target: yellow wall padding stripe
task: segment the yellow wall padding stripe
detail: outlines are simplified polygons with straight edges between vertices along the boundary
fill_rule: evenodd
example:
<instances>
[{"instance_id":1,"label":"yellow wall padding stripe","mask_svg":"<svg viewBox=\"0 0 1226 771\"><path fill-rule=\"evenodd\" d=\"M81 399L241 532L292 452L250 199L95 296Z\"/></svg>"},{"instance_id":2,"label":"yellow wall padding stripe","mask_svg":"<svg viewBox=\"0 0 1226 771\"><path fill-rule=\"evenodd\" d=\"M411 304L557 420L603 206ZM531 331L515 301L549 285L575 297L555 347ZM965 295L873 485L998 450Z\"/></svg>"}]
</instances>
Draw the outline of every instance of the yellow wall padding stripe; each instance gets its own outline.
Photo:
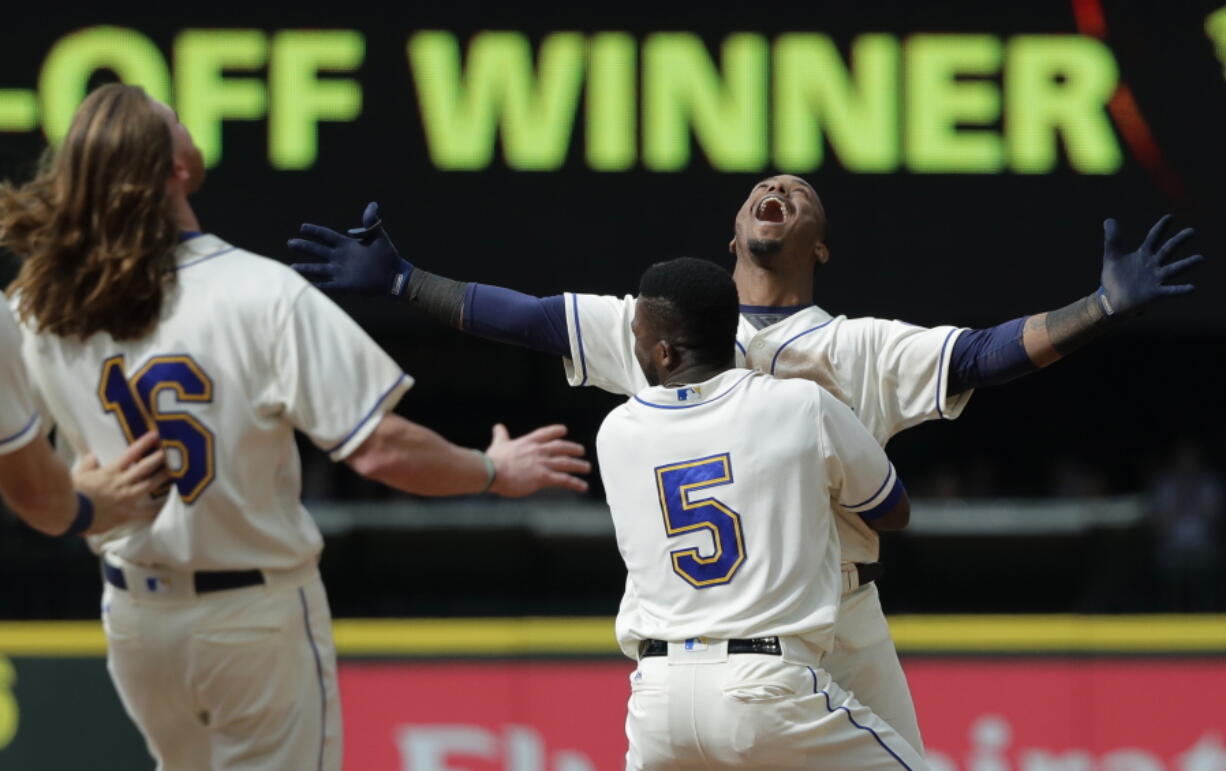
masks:
<instances>
[{"instance_id":1,"label":"yellow wall padding stripe","mask_svg":"<svg viewBox=\"0 0 1226 771\"><path fill-rule=\"evenodd\" d=\"M605 617L526 617L521 618L426 619L418 620L339 620L334 623L334 636L339 654L361 656L396 655L621 655L615 640L613 619Z\"/></svg>"},{"instance_id":2,"label":"yellow wall padding stripe","mask_svg":"<svg viewBox=\"0 0 1226 771\"><path fill-rule=\"evenodd\" d=\"M944 616L916 615L890 617L891 628L900 653L984 654L1014 652L1053 653L1061 652L1110 654L1179 653L1226 654L1226 615L1139 615L1133 616L1005 615ZM483 656L620 655L614 639L611 617L529 617L521 618L424 619L341 619L333 624L338 652L344 656ZM0 622L0 655L34 657L98 657L105 653L105 639L99 622Z\"/></svg>"},{"instance_id":3,"label":"yellow wall padding stripe","mask_svg":"<svg viewBox=\"0 0 1226 771\"><path fill-rule=\"evenodd\" d=\"M105 638L100 621L56 621L52 622L0 622L0 655L37 657L68 656L97 656L105 654Z\"/></svg>"},{"instance_id":4,"label":"yellow wall padding stripe","mask_svg":"<svg viewBox=\"0 0 1226 771\"><path fill-rule=\"evenodd\" d=\"M1200 615L1122 615L1118 616L1052 615L896 616L889 621L898 650L904 653L949 652L962 653L1021 652L1150 653L1226 653L1226 615Z\"/></svg>"}]
</instances>

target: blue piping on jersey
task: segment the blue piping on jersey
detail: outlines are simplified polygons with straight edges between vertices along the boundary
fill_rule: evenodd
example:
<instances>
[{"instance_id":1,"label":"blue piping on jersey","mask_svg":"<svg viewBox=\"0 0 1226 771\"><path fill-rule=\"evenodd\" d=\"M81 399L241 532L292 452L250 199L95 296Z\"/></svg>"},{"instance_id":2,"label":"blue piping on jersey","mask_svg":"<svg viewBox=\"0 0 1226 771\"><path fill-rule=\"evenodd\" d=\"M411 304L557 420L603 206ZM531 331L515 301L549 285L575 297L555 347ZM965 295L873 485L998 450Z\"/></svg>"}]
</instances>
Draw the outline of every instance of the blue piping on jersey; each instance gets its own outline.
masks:
<instances>
[{"instance_id":1,"label":"blue piping on jersey","mask_svg":"<svg viewBox=\"0 0 1226 771\"><path fill-rule=\"evenodd\" d=\"M580 365L582 376L580 386L586 385L588 380L584 349L583 344L579 310L577 304L577 295L572 294L572 301L573 313L577 342L579 350Z\"/></svg>"},{"instance_id":2,"label":"blue piping on jersey","mask_svg":"<svg viewBox=\"0 0 1226 771\"><path fill-rule=\"evenodd\" d=\"M329 454L341 448L364 426L369 419L382 405L384 401L407 377L404 373L401 373L392 386L382 393L374 405L361 419L357 424L340 442L324 451Z\"/></svg>"},{"instance_id":3,"label":"blue piping on jersey","mask_svg":"<svg viewBox=\"0 0 1226 771\"><path fill-rule=\"evenodd\" d=\"M833 707L829 693L824 690L818 688L817 677L812 667L805 667L810 671L813 681L814 694L821 694L825 697L827 710L832 713L838 710L845 711L852 725L871 734L880 746L896 760L906 771L913 771L894 751L889 748L877 733L870 727L862 725L856 722L849 709L845 706Z\"/></svg>"},{"instance_id":4,"label":"blue piping on jersey","mask_svg":"<svg viewBox=\"0 0 1226 771\"><path fill-rule=\"evenodd\" d=\"M936 394L936 410L940 419L945 419L945 415L942 409L942 391L945 384L944 375L945 353L950 341L954 335L961 331L961 329L953 329L947 336L942 346L938 364L938 376Z\"/></svg>"},{"instance_id":5,"label":"blue piping on jersey","mask_svg":"<svg viewBox=\"0 0 1226 771\"><path fill-rule=\"evenodd\" d=\"M847 508L853 510L861 506L868 504L880 495L892 478L898 478L892 464L887 467L887 476L878 489L868 498L857 504L840 504Z\"/></svg>"},{"instance_id":6,"label":"blue piping on jersey","mask_svg":"<svg viewBox=\"0 0 1226 771\"><path fill-rule=\"evenodd\" d=\"M805 335L822 328L835 320L832 318L816 326L801 332L781 344L773 356L770 369L770 374L774 375L777 360L783 349L799 338Z\"/></svg>"},{"instance_id":7,"label":"blue piping on jersey","mask_svg":"<svg viewBox=\"0 0 1226 771\"><path fill-rule=\"evenodd\" d=\"M29 431L32 426L36 423L39 417L39 413L35 412L25 426L17 432L7 437L0 438L0 446L4 445L21 437Z\"/></svg>"},{"instance_id":8,"label":"blue piping on jersey","mask_svg":"<svg viewBox=\"0 0 1226 771\"><path fill-rule=\"evenodd\" d=\"M860 518L867 522L880 518L889 513L902 497L905 492L905 488L901 478L895 475L895 482L889 494L879 503L870 509L859 513Z\"/></svg>"},{"instance_id":9,"label":"blue piping on jersey","mask_svg":"<svg viewBox=\"0 0 1226 771\"><path fill-rule=\"evenodd\" d=\"M298 590L303 610L304 624L308 640L314 656L320 693L321 707L321 719L320 742L318 757L318 771L323 771L324 765L324 752L326 740L327 714L327 696L321 658L310 627L309 610L304 590L301 586Z\"/></svg>"},{"instance_id":10,"label":"blue piping on jersey","mask_svg":"<svg viewBox=\"0 0 1226 771\"><path fill-rule=\"evenodd\" d=\"M740 342L739 340L734 341L737 350L738 348L743 357L747 356L747 352L744 346Z\"/></svg>"},{"instance_id":11,"label":"blue piping on jersey","mask_svg":"<svg viewBox=\"0 0 1226 771\"><path fill-rule=\"evenodd\" d=\"M704 401L686 405L663 405L651 403L644 400L635 395L634 400L646 406L661 409L668 409L672 410L685 409L704 406L722 398L733 391L748 378L752 375L757 374L754 370L747 373L739 380L723 392L716 396Z\"/></svg>"},{"instance_id":12,"label":"blue piping on jersey","mask_svg":"<svg viewBox=\"0 0 1226 771\"><path fill-rule=\"evenodd\" d=\"M178 270L199 264L210 259L217 257L237 249L232 246L199 258L190 262L186 262L176 266L171 270Z\"/></svg>"},{"instance_id":13,"label":"blue piping on jersey","mask_svg":"<svg viewBox=\"0 0 1226 771\"><path fill-rule=\"evenodd\" d=\"M814 303L807 303L789 306L771 306L739 305L740 314L759 315L785 315L789 316L811 307L816 307Z\"/></svg>"}]
</instances>

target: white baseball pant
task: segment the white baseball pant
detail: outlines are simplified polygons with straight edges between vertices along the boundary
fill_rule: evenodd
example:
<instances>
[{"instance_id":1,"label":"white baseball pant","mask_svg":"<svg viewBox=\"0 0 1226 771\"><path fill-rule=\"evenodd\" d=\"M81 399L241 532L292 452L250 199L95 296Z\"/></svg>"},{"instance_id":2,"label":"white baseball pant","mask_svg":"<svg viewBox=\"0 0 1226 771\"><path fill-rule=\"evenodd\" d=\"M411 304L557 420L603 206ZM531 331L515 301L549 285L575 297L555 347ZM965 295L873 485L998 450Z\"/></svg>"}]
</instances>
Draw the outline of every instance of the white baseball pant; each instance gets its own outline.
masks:
<instances>
[{"instance_id":1,"label":"white baseball pant","mask_svg":"<svg viewBox=\"0 0 1226 771\"><path fill-rule=\"evenodd\" d=\"M839 686L824 669L782 656L727 652L727 642L708 640L705 649L687 650L683 643L669 643L669 655L642 658L632 676L626 728L629 744L626 761L627 770L674 771L694 769L769 768L819 768L846 771L927 770L927 763L893 728Z\"/></svg>"},{"instance_id":2,"label":"white baseball pant","mask_svg":"<svg viewBox=\"0 0 1226 771\"><path fill-rule=\"evenodd\" d=\"M858 702L869 707L880 718L891 726L922 756L924 749L913 700L884 615L875 583L870 583L842 596L835 628L835 643L833 649L824 656L821 663L833 680L849 690Z\"/></svg>"},{"instance_id":3,"label":"white baseball pant","mask_svg":"<svg viewBox=\"0 0 1226 771\"><path fill-rule=\"evenodd\" d=\"M123 568L128 589L106 584L103 596L103 620L108 642L108 668L125 708L142 733L160 771L339 771L342 761L341 724L335 654L327 598L315 563L285 572L265 572L266 584L195 595L190 574L145 569L107 556L108 563Z\"/></svg>"}]
</instances>

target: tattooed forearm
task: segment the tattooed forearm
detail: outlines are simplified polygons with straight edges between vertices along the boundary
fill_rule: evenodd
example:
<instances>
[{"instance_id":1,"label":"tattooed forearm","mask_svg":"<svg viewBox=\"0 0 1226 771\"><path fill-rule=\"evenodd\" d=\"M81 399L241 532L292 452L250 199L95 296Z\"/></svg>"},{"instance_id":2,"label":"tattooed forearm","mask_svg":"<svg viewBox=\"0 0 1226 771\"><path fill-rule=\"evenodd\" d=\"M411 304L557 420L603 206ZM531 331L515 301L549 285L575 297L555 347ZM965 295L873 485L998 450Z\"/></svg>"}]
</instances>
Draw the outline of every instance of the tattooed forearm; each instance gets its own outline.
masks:
<instances>
[{"instance_id":1,"label":"tattooed forearm","mask_svg":"<svg viewBox=\"0 0 1226 771\"><path fill-rule=\"evenodd\" d=\"M1110 318L1106 316L1094 296L1090 295L1062 308L1032 316L1027 321L1024 328L1023 339L1027 354L1035 365L1044 367L1069 354L1101 335L1111 326Z\"/></svg>"},{"instance_id":2,"label":"tattooed forearm","mask_svg":"<svg viewBox=\"0 0 1226 771\"><path fill-rule=\"evenodd\" d=\"M463 310L463 303L469 284L465 282L459 282L429 273L419 268L414 268L410 275L407 288L402 298L406 302L418 308L426 315L446 325L458 328L462 328Z\"/></svg>"},{"instance_id":3,"label":"tattooed forearm","mask_svg":"<svg viewBox=\"0 0 1226 771\"><path fill-rule=\"evenodd\" d=\"M1060 356L1066 356L1102 334L1108 327L1107 318L1095 297L1091 295L1062 308L1044 314L1046 331L1052 346Z\"/></svg>"}]
</instances>

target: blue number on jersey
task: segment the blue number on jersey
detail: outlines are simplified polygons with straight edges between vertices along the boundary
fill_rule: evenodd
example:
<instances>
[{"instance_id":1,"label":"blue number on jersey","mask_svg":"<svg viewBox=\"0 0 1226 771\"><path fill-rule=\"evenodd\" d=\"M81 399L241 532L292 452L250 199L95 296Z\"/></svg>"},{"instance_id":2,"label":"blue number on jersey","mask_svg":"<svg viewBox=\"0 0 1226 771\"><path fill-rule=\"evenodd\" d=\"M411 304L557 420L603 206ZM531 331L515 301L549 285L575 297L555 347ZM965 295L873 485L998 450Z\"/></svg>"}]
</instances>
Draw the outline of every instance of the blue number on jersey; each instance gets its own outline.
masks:
<instances>
[{"instance_id":1,"label":"blue number on jersey","mask_svg":"<svg viewBox=\"0 0 1226 771\"><path fill-rule=\"evenodd\" d=\"M172 390L178 402L212 402L213 382L190 357L185 355L167 355L152 357L130 380L124 374L124 357L118 354L103 362L98 394L106 411L115 414L128 441L132 442L147 431L156 428L164 448L178 450L179 464L169 471L184 503L193 503L215 477L214 434L193 416L184 412L161 412L158 407L158 396L162 390Z\"/></svg>"},{"instance_id":2,"label":"blue number on jersey","mask_svg":"<svg viewBox=\"0 0 1226 771\"><path fill-rule=\"evenodd\" d=\"M715 553L706 557L700 555L698 547L671 551L674 572L698 589L730 582L745 559L744 539L739 514L715 498L691 499L691 491L730 484L733 480L729 453L660 466L655 469L657 486L667 534L669 538L704 529L711 531Z\"/></svg>"}]
</instances>

